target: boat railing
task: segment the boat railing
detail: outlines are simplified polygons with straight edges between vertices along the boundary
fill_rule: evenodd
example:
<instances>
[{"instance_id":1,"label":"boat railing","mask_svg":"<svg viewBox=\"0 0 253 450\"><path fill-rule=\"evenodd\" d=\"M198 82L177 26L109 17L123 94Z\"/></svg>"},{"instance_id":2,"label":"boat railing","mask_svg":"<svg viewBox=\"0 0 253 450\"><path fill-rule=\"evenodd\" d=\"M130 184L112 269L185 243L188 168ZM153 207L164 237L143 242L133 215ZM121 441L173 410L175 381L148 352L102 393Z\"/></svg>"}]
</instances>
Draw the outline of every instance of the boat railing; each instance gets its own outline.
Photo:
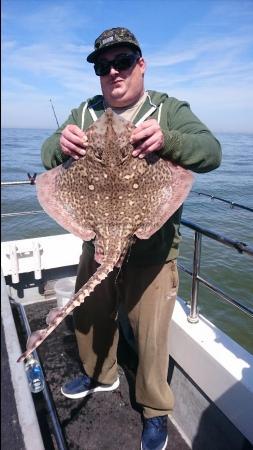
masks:
<instances>
[{"instance_id":1,"label":"boat railing","mask_svg":"<svg viewBox=\"0 0 253 450\"><path fill-rule=\"evenodd\" d=\"M216 285L200 275L201 247L202 241L202 237L205 236L210 239L214 240L224 245L234 249L241 254L246 254L253 257L253 247L248 245L245 243L231 239L221 234L200 226L187 220L182 219L181 224L194 231L194 241L193 264L192 272L180 263L178 263L179 269L191 276L192 280L191 292L190 311L188 317L188 321L192 323L198 322L198 300L200 283L204 285L211 291L221 298L252 318L253 318L253 310L245 305L240 301L227 294Z\"/></svg>"},{"instance_id":2,"label":"boat railing","mask_svg":"<svg viewBox=\"0 0 253 450\"><path fill-rule=\"evenodd\" d=\"M248 307L240 300L234 298L216 285L200 274L201 251L202 237L205 236L210 239L218 242L233 249L242 254L246 254L253 258L253 247L243 242L234 240L221 234L200 226L188 220L182 219L182 225L194 231L194 246L192 271L187 268L178 261L178 269L191 276L192 281L191 288L190 311L188 318L189 323L197 323L199 319L198 314L198 302L200 284L202 284L219 297L253 319L253 309ZM253 209L215 196L199 192L193 191L191 192L201 195L206 195L212 199L216 199L230 204L231 207L235 207L247 210L253 212ZM30 215L44 213L44 210L33 210L29 211L2 213L1 218L25 215ZM29 180L20 182L1 182L1 186L10 186L24 184L35 184L36 173L32 177L29 173L28 176Z\"/></svg>"}]
</instances>

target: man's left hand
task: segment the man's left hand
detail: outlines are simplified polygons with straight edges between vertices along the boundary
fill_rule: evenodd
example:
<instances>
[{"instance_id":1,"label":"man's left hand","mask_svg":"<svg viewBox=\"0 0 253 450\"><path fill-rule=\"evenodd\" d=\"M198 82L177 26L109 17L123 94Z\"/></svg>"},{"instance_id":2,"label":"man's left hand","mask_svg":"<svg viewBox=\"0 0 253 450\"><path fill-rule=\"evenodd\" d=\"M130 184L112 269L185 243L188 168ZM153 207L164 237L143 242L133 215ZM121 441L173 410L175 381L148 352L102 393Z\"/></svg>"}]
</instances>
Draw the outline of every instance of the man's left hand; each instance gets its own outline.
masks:
<instances>
[{"instance_id":1,"label":"man's left hand","mask_svg":"<svg viewBox=\"0 0 253 450\"><path fill-rule=\"evenodd\" d=\"M134 149L132 155L136 157L142 158L149 153L160 150L164 145L164 136L162 131L158 123L155 119L149 119L136 127L131 136L130 142L134 145Z\"/></svg>"}]
</instances>

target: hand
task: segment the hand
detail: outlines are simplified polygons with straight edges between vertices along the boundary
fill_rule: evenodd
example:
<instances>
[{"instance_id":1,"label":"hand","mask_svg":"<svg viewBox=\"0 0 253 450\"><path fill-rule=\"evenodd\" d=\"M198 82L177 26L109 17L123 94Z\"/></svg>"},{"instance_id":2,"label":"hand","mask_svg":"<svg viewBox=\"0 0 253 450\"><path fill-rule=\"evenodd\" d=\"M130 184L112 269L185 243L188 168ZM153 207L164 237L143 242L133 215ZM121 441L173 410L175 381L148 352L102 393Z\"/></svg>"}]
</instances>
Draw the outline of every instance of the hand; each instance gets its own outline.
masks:
<instances>
[{"instance_id":1,"label":"hand","mask_svg":"<svg viewBox=\"0 0 253 450\"><path fill-rule=\"evenodd\" d=\"M155 119L150 119L145 121L137 127L136 127L131 136L130 141L135 147L132 153L133 156L137 156L140 158L144 158L146 154L156 151L160 150L164 145L164 136L162 131L158 123Z\"/></svg>"},{"instance_id":2,"label":"hand","mask_svg":"<svg viewBox=\"0 0 253 450\"><path fill-rule=\"evenodd\" d=\"M61 148L63 153L74 158L76 160L85 155L86 151L85 150L88 144L87 136L78 126L70 124L66 126L63 130L61 134L60 141Z\"/></svg>"}]
</instances>

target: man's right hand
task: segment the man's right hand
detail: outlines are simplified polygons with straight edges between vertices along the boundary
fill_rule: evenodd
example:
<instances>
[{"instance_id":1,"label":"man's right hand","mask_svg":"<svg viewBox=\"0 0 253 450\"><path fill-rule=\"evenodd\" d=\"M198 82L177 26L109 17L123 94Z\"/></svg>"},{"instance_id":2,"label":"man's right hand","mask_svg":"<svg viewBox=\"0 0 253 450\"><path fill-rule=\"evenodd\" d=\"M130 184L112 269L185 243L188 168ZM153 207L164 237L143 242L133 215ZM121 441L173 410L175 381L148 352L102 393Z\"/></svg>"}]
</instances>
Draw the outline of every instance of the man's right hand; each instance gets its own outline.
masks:
<instances>
[{"instance_id":1,"label":"man's right hand","mask_svg":"<svg viewBox=\"0 0 253 450\"><path fill-rule=\"evenodd\" d=\"M71 124L65 127L61 133L60 142L62 152L67 155L74 158L76 160L85 155L86 151L86 147L88 146L88 141L85 132L81 130L78 126Z\"/></svg>"}]
</instances>

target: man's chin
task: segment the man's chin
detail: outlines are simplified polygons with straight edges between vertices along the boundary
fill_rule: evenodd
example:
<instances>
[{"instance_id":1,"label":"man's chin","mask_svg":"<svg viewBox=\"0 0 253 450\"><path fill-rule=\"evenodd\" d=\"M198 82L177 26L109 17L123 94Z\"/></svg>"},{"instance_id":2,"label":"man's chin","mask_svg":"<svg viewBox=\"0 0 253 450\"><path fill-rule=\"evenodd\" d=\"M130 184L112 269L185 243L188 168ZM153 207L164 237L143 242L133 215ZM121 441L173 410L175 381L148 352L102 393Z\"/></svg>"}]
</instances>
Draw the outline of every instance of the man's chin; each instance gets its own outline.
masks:
<instances>
[{"instance_id":1,"label":"man's chin","mask_svg":"<svg viewBox=\"0 0 253 450\"><path fill-rule=\"evenodd\" d=\"M121 89L113 89L113 91L111 93L111 99L116 101L119 100L119 101L123 99L125 94L125 93L126 92Z\"/></svg>"},{"instance_id":2,"label":"man's chin","mask_svg":"<svg viewBox=\"0 0 253 450\"><path fill-rule=\"evenodd\" d=\"M111 91L111 95L114 96L123 96L125 93L125 89L123 89L123 87L121 83L117 83L119 84L114 84Z\"/></svg>"}]
</instances>

